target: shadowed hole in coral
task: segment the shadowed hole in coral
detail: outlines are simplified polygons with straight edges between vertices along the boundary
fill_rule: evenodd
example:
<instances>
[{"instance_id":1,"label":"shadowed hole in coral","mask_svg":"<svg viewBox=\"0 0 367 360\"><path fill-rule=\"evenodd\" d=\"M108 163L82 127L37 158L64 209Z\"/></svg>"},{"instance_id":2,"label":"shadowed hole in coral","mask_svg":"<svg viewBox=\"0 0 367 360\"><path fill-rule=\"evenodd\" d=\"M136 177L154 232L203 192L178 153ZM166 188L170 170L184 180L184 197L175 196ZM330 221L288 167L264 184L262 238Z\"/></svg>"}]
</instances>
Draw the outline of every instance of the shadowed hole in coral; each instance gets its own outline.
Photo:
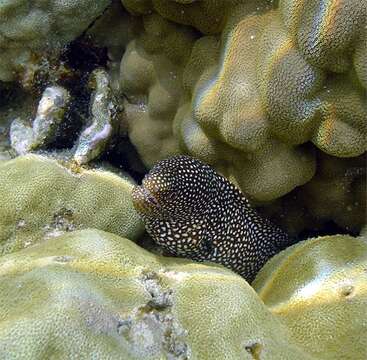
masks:
<instances>
[{"instance_id":1,"label":"shadowed hole in coral","mask_svg":"<svg viewBox=\"0 0 367 360\"><path fill-rule=\"evenodd\" d=\"M251 354L252 358L255 360L260 360L260 356L262 349L262 345L256 342L245 346L246 351Z\"/></svg>"},{"instance_id":2,"label":"shadowed hole in coral","mask_svg":"<svg viewBox=\"0 0 367 360\"><path fill-rule=\"evenodd\" d=\"M341 293L342 297L346 297L347 298L352 296L353 295L354 287L350 285L349 286L345 286L341 288Z\"/></svg>"},{"instance_id":3,"label":"shadowed hole in coral","mask_svg":"<svg viewBox=\"0 0 367 360\"><path fill-rule=\"evenodd\" d=\"M136 149L127 136L126 137L122 136L113 140L108 150L102 155L101 160L106 161L110 163L114 166L129 173L132 178L139 183L141 182L148 170L145 166L140 158L138 153Z\"/></svg>"}]
</instances>

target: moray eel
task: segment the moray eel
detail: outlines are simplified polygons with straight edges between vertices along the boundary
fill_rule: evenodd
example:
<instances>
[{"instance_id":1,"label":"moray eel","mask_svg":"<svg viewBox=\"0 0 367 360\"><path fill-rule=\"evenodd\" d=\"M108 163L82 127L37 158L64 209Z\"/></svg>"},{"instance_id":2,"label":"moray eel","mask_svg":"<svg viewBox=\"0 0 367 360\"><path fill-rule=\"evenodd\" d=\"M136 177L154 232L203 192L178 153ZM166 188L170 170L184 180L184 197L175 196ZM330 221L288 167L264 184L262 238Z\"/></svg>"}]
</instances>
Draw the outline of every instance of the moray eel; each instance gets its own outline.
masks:
<instances>
[{"instance_id":1,"label":"moray eel","mask_svg":"<svg viewBox=\"0 0 367 360\"><path fill-rule=\"evenodd\" d=\"M142 185L134 188L132 195L134 206L143 219L147 230L155 242L171 255L188 258L198 261L210 261L222 264L243 276L247 281L251 282L266 261L288 245L289 239L287 234L267 220L262 218L250 205L248 201L240 191L225 178L214 171L210 166L188 156L177 156L158 162L143 180Z\"/></svg>"}]
</instances>

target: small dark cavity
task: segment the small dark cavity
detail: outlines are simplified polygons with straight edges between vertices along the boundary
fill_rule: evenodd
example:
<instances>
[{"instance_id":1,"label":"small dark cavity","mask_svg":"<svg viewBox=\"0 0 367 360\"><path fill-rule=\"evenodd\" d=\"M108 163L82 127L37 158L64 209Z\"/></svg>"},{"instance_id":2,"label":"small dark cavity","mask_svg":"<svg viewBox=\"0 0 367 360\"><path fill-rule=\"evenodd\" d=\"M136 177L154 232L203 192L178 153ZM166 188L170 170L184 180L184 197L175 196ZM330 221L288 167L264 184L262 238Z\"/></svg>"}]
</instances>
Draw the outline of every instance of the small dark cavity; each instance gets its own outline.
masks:
<instances>
[{"instance_id":1,"label":"small dark cavity","mask_svg":"<svg viewBox=\"0 0 367 360\"><path fill-rule=\"evenodd\" d=\"M106 68L109 59L108 56L108 51L106 47L100 47L96 46L88 36L81 36L69 44L63 53L61 60L64 61L67 66L74 70L77 70L83 73L90 73L97 68L100 67Z\"/></svg>"},{"instance_id":2,"label":"small dark cavity","mask_svg":"<svg viewBox=\"0 0 367 360\"><path fill-rule=\"evenodd\" d=\"M257 342L250 344L245 346L246 351L251 355L254 360L260 360L260 356L262 349L262 345L259 343L255 343Z\"/></svg>"},{"instance_id":3,"label":"small dark cavity","mask_svg":"<svg viewBox=\"0 0 367 360\"><path fill-rule=\"evenodd\" d=\"M147 167L143 163L135 147L131 142L127 135L128 134L117 134L111 143L108 150L102 155L101 160L106 161L110 163L117 168L129 173L129 174L136 182L140 183L148 171Z\"/></svg>"},{"instance_id":4,"label":"small dark cavity","mask_svg":"<svg viewBox=\"0 0 367 360\"><path fill-rule=\"evenodd\" d=\"M328 221L324 223L321 226L316 229L310 229L304 230L299 233L297 237L297 241L300 241L315 237L331 235L343 234L344 235L350 235L354 236L358 235L358 232L352 231L351 229L339 226L333 221Z\"/></svg>"},{"instance_id":5,"label":"small dark cavity","mask_svg":"<svg viewBox=\"0 0 367 360\"><path fill-rule=\"evenodd\" d=\"M352 293L353 295L354 287L352 285L348 285L341 288L341 294L342 296L348 298L346 297L351 297Z\"/></svg>"}]
</instances>

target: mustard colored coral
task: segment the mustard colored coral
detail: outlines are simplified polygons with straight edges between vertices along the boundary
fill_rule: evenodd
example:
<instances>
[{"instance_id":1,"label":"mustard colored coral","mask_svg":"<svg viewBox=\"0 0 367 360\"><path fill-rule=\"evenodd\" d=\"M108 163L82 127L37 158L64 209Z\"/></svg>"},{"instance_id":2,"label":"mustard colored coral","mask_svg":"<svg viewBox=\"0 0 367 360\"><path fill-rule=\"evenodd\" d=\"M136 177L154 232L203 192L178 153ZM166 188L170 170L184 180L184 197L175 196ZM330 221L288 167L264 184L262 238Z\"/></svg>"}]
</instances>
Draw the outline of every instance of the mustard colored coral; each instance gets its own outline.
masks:
<instances>
[{"instance_id":1,"label":"mustard colored coral","mask_svg":"<svg viewBox=\"0 0 367 360\"><path fill-rule=\"evenodd\" d=\"M252 351L258 351L264 359L291 359L295 353L299 359L313 359L292 345L286 328L275 319L258 298L254 290L240 277L217 266L196 264L181 260L157 257L140 248L129 240L98 230L84 230L63 235L19 252L0 258L0 357L18 359L27 358L38 359L45 358L64 359L72 354L82 359L162 359L250 359Z\"/></svg>"},{"instance_id":2,"label":"mustard colored coral","mask_svg":"<svg viewBox=\"0 0 367 360\"><path fill-rule=\"evenodd\" d=\"M232 9L238 5L251 3L253 5L259 6L262 1L254 0L199 0L138 0L121 0L124 7L134 15L144 15L155 11L164 18L176 23L191 26L206 34L213 34L221 32Z\"/></svg>"},{"instance_id":3,"label":"mustard colored coral","mask_svg":"<svg viewBox=\"0 0 367 360\"><path fill-rule=\"evenodd\" d=\"M133 208L131 197L131 191L134 185L132 181L109 172L101 170L87 170L71 165L64 166L56 161L43 156L27 155L13 160L0 162L0 255L12 252L31 245L43 238L53 237L65 232L89 227L93 227L123 236L127 236L134 240L141 234L143 227L138 215Z\"/></svg>"}]
</instances>

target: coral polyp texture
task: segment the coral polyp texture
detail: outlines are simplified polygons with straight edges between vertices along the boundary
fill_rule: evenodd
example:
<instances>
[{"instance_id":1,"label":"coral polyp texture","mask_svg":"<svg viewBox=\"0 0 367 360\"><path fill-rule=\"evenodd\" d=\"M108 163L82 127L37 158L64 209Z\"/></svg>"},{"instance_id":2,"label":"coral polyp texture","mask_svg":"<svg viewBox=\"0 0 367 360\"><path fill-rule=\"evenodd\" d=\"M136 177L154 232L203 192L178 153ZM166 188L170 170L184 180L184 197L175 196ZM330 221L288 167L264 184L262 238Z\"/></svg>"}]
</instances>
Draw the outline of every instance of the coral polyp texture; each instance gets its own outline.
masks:
<instances>
[{"instance_id":1,"label":"coral polyp texture","mask_svg":"<svg viewBox=\"0 0 367 360\"><path fill-rule=\"evenodd\" d=\"M127 239L98 230L87 229L64 234L56 238L39 241L37 245L0 258L0 356L4 358L21 359L25 358L40 359L47 358L62 359L76 353L79 359L182 359L240 359L361 360L366 358L366 326L365 322L366 294L366 241L345 236L327 237L307 241L280 254L266 266L255 282L259 295L240 277L217 265L192 263L186 260L161 257L151 254Z\"/></svg>"},{"instance_id":2,"label":"coral polyp texture","mask_svg":"<svg viewBox=\"0 0 367 360\"><path fill-rule=\"evenodd\" d=\"M121 63L121 69L120 82L121 90L126 96L125 109L129 126L129 135L132 142L136 145L143 160L148 166L152 166L157 160L180 152L178 139L174 137L172 125L182 94L182 75L183 67L190 54L191 45L195 39L194 32L190 29L171 23L157 15L153 14L142 18L135 26L136 38L129 43Z\"/></svg>"},{"instance_id":3,"label":"coral polyp texture","mask_svg":"<svg viewBox=\"0 0 367 360\"><path fill-rule=\"evenodd\" d=\"M317 157L317 172L310 182L266 206L262 206L260 211L287 230L291 236L296 236L303 231L310 230L314 233L321 230L325 224L333 224L342 229L357 234L366 223L367 216L366 211L367 207L366 162L366 155L350 158L341 159L318 152Z\"/></svg>"},{"instance_id":4,"label":"coral polyp texture","mask_svg":"<svg viewBox=\"0 0 367 360\"><path fill-rule=\"evenodd\" d=\"M279 317L283 323L290 329L292 339L303 347L308 349L308 354L317 359L367 359L367 325L365 316L367 305L367 236L355 238L349 236L337 235L321 237L305 241L291 247L277 255L264 266L253 283L253 285L259 296L274 315Z\"/></svg>"},{"instance_id":5,"label":"coral polyp texture","mask_svg":"<svg viewBox=\"0 0 367 360\"><path fill-rule=\"evenodd\" d=\"M367 122L366 0L0 0L0 359L213 360L367 360L367 277L366 176ZM141 187L135 185L145 176Z\"/></svg>"},{"instance_id":6,"label":"coral polyp texture","mask_svg":"<svg viewBox=\"0 0 367 360\"><path fill-rule=\"evenodd\" d=\"M77 37L100 15L109 4L110 0L95 1L91 0L48 0L44 1L38 0L30 2L26 0L5 0L0 3L0 49L1 53L0 64L0 81L12 81L20 78L24 80L28 77L32 77L33 69L46 60L49 55L57 55L64 46Z\"/></svg>"},{"instance_id":7,"label":"coral polyp texture","mask_svg":"<svg viewBox=\"0 0 367 360\"><path fill-rule=\"evenodd\" d=\"M34 244L40 238L54 237L61 233L89 227L93 227L123 236L127 236L133 240L141 234L143 227L138 215L134 210L131 197L131 191L134 186L133 182L107 171L82 169L75 165L66 163L65 166L44 156L27 155L13 160L0 162L0 254L6 254Z\"/></svg>"},{"instance_id":8,"label":"coral polyp texture","mask_svg":"<svg viewBox=\"0 0 367 360\"><path fill-rule=\"evenodd\" d=\"M173 136L168 139L150 134L149 141L159 142L161 147L175 139L180 143L180 150L213 164L217 169L237 183L243 191L256 200L266 201L281 197L296 187L307 183L315 173L315 156L310 141L323 152L336 157L355 157L366 151L367 126L365 120L367 114L364 99L364 59L360 54L365 35L362 30L364 26L366 9L364 2L342 1L281 1L277 9L271 9L260 2L252 2L226 10L225 23L220 36L202 36L194 42L186 40L187 48L192 48L189 59L181 62L183 90L174 112ZM152 65L135 61L136 72L122 66L122 91L129 97L131 92L123 78L136 73L136 81L143 84L139 70L144 74ZM142 154L145 150L143 145L147 135L142 129L132 126L132 140ZM160 4L190 8L212 3L214 8L220 3L206 2L173 5L172 1L154 2L154 9L161 15ZM154 108L165 105L166 98L158 98L141 101L148 113ZM154 161L172 154L160 152L155 154ZM128 51L122 61L122 65L132 57ZM156 15L152 18L156 25L163 21ZM137 115L137 109L127 115L132 119ZM150 91L151 87L146 83L145 88ZM150 166L153 159L145 162ZM147 118L146 124L154 122ZM140 59L145 59L141 52Z\"/></svg>"},{"instance_id":9,"label":"coral polyp texture","mask_svg":"<svg viewBox=\"0 0 367 360\"><path fill-rule=\"evenodd\" d=\"M134 0L121 0L126 9L136 15L141 15L150 14L153 10L166 19L176 23L192 26L204 34L213 34L220 33L225 25L227 19L234 7L241 4L249 4L256 6L263 6L264 3L271 3L270 1L246 0L195 0Z\"/></svg>"}]
</instances>

